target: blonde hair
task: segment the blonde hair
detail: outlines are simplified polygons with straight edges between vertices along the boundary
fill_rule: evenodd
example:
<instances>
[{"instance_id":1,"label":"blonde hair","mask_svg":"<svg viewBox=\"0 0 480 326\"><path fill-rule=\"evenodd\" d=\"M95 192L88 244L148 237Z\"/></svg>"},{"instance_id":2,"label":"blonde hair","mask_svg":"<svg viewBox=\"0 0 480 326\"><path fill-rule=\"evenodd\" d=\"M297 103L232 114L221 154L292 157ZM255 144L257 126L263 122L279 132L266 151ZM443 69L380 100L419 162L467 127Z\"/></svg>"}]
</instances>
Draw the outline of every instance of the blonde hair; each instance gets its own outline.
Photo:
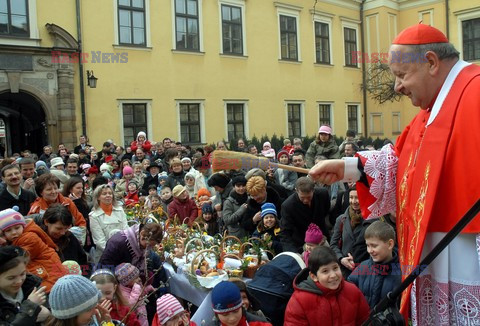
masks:
<instances>
[{"instance_id":1,"label":"blonde hair","mask_svg":"<svg viewBox=\"0 0 480 326\"><path fill-rule=\"evenodd\" d=\"M99 199L103 191L103 190L108 189L112 192L112 197L113 195L112 202L112 206L118 206L118 203L114 195L113 189L110 185L106 184L102 184L104 185L100 185L96 188L95 189L93 195L93 199L94 209L98 209L100 206L100 201Z\"/></svg>"},{"instance_id":2,"label":"blonde hair","mask_svg":"<svg viewBox=\"0 0 480 326\"><path fill-rule=\"evenodd\" d=\"M259 194L263 191L266 190L266 182L262 177L258 176L253 176L247 181L246 188L246 189L249 194L254 196Z\"/></svg>"},{"instance_id":3,"label":"blonde hair","mask_svg":"<svg viewBox=\"0 0 480 326\"><path fill-rule=\"evenodd\" d=\"M116 278L113 274L105 273L102 273L94 275L89 279L97 284L101 284L102 285L110 283L114 284L116 287L115 294L115 298L117 302L118 303L125 306L129 306L130 305L128 301L123 296L120 288L119 283Z\"/></svg>"}]
</instances>

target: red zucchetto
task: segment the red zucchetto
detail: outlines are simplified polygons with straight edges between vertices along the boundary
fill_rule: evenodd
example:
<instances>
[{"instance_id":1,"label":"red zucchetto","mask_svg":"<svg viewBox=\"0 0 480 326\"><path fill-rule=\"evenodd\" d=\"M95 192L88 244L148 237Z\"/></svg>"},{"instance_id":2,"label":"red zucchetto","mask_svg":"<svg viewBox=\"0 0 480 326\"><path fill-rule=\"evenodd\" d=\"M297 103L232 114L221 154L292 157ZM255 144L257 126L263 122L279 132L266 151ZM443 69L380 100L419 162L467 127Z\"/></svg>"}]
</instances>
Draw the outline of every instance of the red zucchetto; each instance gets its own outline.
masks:
<instances>
[{"instance_id":1,"label":"red zucchetto","mask_svg":"<svg viewBox=\"0 0 480 326\"><path fill-rule=\"evenodd\" d=\"M409 27L405 29L393 40L392 44L407 45L432 44L430 43L447 43L449 42L445 35L439 30L433 27L419 23L419 24Z\"/></svg>"}]
</instances>

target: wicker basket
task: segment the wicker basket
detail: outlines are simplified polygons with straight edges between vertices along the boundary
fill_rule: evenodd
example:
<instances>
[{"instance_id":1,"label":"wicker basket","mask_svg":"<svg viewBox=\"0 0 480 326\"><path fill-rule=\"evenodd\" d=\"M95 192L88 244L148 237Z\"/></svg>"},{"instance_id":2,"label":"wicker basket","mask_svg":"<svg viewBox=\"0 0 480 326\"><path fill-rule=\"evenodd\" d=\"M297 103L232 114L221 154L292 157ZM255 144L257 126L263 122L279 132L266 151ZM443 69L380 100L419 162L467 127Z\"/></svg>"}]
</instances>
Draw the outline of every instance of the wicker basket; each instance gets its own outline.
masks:
<instances>
[{"instance_id":1,"label":"wicker basket","mask_svg":"<svg viewBox=\"0 0 480 326\"><path fill-rule=\"evenodd\" d=\"M190 283L194 286L200 289L210 289L222 281L228 280L228 276L226 272L222 270L219 270L219 276L206 277L200 276L195 273L199 266L201 261L201 256L205 256L207 254L213 254L218 260L218 253L212 250L208 249L204 249L195 254L190 265L190 269L185 269L185 274Z\"/></svg>"},{"instance_id":2,"label":"wicker basket","mask_svg":"<svg viewBox=\"0 0 480 326\"><path fill-rule=\"evenodd\" d=\"M243 244L241 240L238 237L234 236L225 236L222 240L221 244L220 245L221 252L225 254L233 254L238 255L241 259L243 252L242 254L242 249L241 249ZM236 246L237 244L238 246L238 251L235 250L231 251L227 251L227 241L232 239Z\"/></svg>"}]
</instances>

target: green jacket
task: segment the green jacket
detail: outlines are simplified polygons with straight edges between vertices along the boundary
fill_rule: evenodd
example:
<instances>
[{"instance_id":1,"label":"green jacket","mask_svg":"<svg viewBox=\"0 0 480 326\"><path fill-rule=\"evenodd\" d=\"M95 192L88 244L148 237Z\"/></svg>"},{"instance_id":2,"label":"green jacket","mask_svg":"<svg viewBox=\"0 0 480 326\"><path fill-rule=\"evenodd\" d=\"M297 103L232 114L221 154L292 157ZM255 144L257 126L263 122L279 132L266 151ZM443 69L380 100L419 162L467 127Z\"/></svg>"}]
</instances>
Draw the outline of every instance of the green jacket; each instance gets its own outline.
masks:
<instances>
[{"instance_id":1,"label":"green jacket","mask_svg":"<svg viewBox=\"0 0 480 326\"><path fill-rule=\"evenodd\" d=\"M306 154L306 162L308 169L314 166L315 157L318 155L322 155L329 159L333 159L340 158L340 154L339 149L333 138L332 138L326 143L319 144L315 141L312 142L309 147Z\"/></svg>"}]
</instances>

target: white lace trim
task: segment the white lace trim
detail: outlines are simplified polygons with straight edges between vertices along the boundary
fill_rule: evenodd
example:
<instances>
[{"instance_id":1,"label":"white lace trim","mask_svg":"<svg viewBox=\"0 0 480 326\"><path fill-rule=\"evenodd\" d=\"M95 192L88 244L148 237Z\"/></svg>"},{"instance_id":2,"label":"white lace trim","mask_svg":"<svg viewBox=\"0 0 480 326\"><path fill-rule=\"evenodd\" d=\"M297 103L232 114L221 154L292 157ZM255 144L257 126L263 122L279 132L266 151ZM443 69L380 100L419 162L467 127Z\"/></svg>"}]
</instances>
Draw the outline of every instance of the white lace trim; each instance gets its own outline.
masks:
<instances>
[{"instance_id":1,"label":"white lace trim","mask_svg":"<svg viewBox=\"0 0 480 326\"><path fill-rule=\"evenodd\" d=\"M386 144L380 151L366 151L357 153L362 157L366 158L366 162L364 166L364 171L370 178L374 179L370 186L370 192L374 197L376 199L374 203L368 207L371 213L367 218L367 219L379 217L392 212L396 211L396 179L398 159L391 144Z\"/></svg>"},{"instance_id":2,"label":"white lace trim","mask_svg":"<svg viewBox=\"0 0 480 326\"><path fill-rule=\"evenodd\" d=\"M476 235L476 247L478 255L479 270L480 268L480 233Z\"/></svg>"}]
</instances>

